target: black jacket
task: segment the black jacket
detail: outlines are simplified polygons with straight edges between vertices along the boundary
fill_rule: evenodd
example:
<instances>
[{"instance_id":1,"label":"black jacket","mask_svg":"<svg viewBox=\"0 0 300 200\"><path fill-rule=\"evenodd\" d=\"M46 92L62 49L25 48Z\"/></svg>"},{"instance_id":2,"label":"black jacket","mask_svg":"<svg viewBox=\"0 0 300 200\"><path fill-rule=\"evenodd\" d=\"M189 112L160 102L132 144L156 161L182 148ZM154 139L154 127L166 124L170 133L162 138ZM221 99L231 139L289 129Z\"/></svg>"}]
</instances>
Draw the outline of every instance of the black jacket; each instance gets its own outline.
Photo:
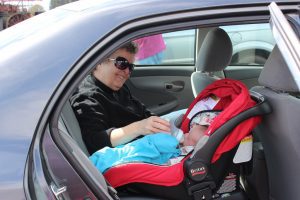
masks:
<instances>
[{"instance_id":1,"label":"black jacket","mask_svg":"<svg viewBox=\"0 0 300 200\"><path fill-rule=\"evenodd\" d=\"M90 154L106 146L112 146L110 140L110 134L113 129L122 127L136 121L144 119L151 116L151 112L147 110L145 106L135 98L131 94L128 87L124 84L120 90L114 91L96 79L93 75L89 75L81 84L78 89L71 98L71 104L78 120L81 129L83 141L84 141Z\"/></svg>"}]
</instances>

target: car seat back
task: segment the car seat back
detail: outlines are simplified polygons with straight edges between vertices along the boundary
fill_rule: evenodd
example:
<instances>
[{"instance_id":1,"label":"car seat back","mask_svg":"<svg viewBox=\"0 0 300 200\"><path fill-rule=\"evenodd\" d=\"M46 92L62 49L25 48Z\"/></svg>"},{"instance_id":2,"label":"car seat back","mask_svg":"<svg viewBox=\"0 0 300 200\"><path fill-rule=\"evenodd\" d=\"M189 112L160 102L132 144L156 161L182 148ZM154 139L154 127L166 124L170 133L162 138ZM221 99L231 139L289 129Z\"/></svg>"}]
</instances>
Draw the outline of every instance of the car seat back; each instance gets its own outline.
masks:
<instances>
[{"instance_id":1,"label":"car seat back","mask_svg":"<svg viewBox=\"0 0 300 200\"><path fill-rule=\"evenodd\" d=\"M67 133L75 140L78 145L82 150L85 154L85 155L89 156L89 154L85 144L83 141L79 124L73 110L69 101L67 101L64 106L61 113L60 120L60 125L67 130Z\"/></svg>"},{"instance_id":2,"label":"car seat back","mask_svg":"<svg viewBox=\"0 0 300 200\"><path fill-rule=\"evenodd\" d=\"M269 193L269 197L277 200L292 199L296 199L300 196L299 183L300 174L299 173L300 164L298 160L300 157L300 151L298 147L300 142L299 132L300 128L299 120L300 116L300 91L278 47L275 46L265 65L263 70L259 78L259 82L261 86L257 86L251 89L265 96L268 100L273 109L273 111L271 115L264 116L262 122L257 128L258 132L258 136L262 144L264 150L268 173Z\"/></svg>"},{"instance_id":3,"label":"car seat back","mask_svg":"<svg viewBox=\"0 0 300 200\"><path fill-rule=\"evenodd\" d=\"M219 28L216 28L208 32L202 44L198 54L196 65L196 71L192 73L191 77L191 81L192 89L194 96L195 97L208 85L215 81L220 79L220 77L213 74L222 72L228 65L230 63L232 55L232 44L230 39L227 33L223 29ZM221 77L224 78L224 76Z\"/></svg>"}]
</instances>

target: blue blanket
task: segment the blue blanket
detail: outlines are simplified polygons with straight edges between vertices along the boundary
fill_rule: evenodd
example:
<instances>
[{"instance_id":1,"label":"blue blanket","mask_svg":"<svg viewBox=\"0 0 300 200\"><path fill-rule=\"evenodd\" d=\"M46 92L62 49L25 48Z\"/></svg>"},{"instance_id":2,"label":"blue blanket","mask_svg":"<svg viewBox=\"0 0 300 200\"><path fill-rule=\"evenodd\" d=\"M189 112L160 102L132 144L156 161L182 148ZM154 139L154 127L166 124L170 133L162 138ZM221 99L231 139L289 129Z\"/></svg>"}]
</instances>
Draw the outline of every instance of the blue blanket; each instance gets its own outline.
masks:
<instances>
[{"instance_id":1,"label":"blue blanket","mask_svg":"<svg viewBox=\"0 0 300 200\"><path fill-rule=\"evenodd\" d=\"M127 144L118 146L114 148L106 147L96 152L91 156L89 158L96 167L102 172L103 172L113 166L124 163L133 162L143 162L157 164L164 164L171 158L176 157L180 155L180 151L178 148L178 140L174 137L168 134L162 133L158 133L145 136L142 138L134 141Z\"/></svg>"}]
</instances>

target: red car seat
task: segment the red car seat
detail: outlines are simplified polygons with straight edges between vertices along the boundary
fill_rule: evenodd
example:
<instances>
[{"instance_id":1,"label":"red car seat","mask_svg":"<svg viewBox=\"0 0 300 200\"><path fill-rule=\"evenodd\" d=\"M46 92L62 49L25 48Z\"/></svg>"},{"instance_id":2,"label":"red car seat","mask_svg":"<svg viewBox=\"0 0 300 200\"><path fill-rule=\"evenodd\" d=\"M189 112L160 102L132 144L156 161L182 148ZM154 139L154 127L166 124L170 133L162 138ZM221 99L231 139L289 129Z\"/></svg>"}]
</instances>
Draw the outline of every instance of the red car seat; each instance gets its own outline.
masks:
<instances>
[{"instance_id":1,"label":"red car seat","mask_svg":"<svg viewBox=\"0 0 300 200\"><path fill-rule=\"evenodd\" d=\"M210 136L208 140L202 148L197 149L197 145L193 152L185 157L181 162L170 166L145 163L128 163L115 166L107 170L104 175L107 180L113 187L117 188L126 185L133 185L143 190L157 195L158 191L163 191L168 196L162 195L169 199L187 199L191 198L198 199L203 196L207 199L211 198L218 188L221 182L224 178L230 165L237 146L244 137L250 134L252 130L260 121L260 116L270 112L271 110L264 98L255 94L250 95L245 85L239 81L228 79L221 79L211 84L204 89L191 104L184 116L181 127L183 132L187 132L190 120L187 116L197 102L204 98L214 95L220 99L213 110L221 110L220 114L216 117L206 131L206 135ZM186 192L178 192L183 190Z\"/></svg>"}]
</instances>

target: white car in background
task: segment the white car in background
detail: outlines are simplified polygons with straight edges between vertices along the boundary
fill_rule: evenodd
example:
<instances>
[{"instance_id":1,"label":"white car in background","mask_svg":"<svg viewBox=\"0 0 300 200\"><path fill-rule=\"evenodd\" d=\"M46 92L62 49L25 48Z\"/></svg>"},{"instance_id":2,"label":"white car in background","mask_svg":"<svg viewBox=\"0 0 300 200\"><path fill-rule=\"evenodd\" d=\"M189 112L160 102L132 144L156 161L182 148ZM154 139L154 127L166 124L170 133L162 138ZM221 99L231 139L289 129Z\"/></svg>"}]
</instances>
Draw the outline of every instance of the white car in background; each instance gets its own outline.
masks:
<instances>
[{"instance_id":1,"label":"white car in background","mask_svg":"<svg viewBox=\"0 0 300 200\"><path fill-rule=\"evenodd\" d=\"M232 60L230 65L263 65L268 57L274 46L275 42L269 24L254 24L250 25L249 24L245 25L241 25L221 26L220 28L224 29L228 34L232 42L233 48L233 53ZM173 65L180 64L194 65L195 57L197 50L201 44L201 41L204 39L205 35L210 29L200 28L196 30L195 29L182 31L172 32L163 34L164 39L167 47L165 51L165 56L161 64Z\"/></svg>"},{"instance_id":2,"label":"white car in background","mask_svg":"<svg viewBox=\"0 0 300 200\"><path fill-rule=\"evenodd\" d=\"M273 48L275 44L275 41L272 34L269 24L257 24L249 25L245 26L243 25L227 26L220 27L225 30L228 34L232 42L233 48L233 55L231 65L263 65L268 57Z\"/></svg>"}]
</instances>

